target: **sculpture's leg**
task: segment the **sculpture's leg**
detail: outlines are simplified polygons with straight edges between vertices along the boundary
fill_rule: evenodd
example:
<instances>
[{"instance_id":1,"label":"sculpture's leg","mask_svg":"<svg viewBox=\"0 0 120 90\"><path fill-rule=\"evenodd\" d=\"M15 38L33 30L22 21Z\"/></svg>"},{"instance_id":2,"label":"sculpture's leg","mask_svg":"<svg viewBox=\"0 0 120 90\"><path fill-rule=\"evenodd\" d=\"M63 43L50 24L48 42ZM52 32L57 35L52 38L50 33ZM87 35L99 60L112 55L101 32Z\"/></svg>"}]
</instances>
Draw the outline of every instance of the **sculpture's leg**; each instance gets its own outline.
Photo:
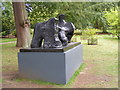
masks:
<instances>
[{"instance_id":1,"label":"sculpture's leg","mask_svg":"<svg viewBox=\"0 0 120 90\"><path fill-rule=\"evenodd\" d=\"M43 46L44 48L50 48L51 47L51 39L52 39L52 37L49 32L47 32L47 29L44 35L44 43L43 43ZM47 32L47 33L46 33Z\"/></svg>"},{"instance_id":2,"label":"sculpture's leg","mask_svg":"<svg viewBox=\"0 0 120 90\"><path fill-rule=\"evenodd\" d=\"M62 47L62 44L58 36L58 34L54 37L55 39L53 47L56 47L54 48L58 47Z\"/></svg>"},{"instance_id":3,"label":"sculpture's leg","mask_svg":"<svg viewBox=\"0 0 120 90\"><path fill-rule=\"evenodd\" d=\"M42 43L42 38L43 40L41 33L40 32L41 30L37 27L39 27L39 23L38 25L37 23L34 29L34 33L31 44L31 48L37 48L41 47Z\"/></svg>"},{"instance_id":4,"label":"sculpture's leg","mask_svg":"<svg viewBox=\"0 0 120 90\"><path fill-rule=\"evenodd\" d=\"M32 38L34 39L32 39L31 48L37 48L41 47L42 43L42 40L44 39L38 37L39 39Z\"/></svg>"},{"instance_id":5,"label":"sculpture's leg","mask_svg":"<svg viewBox=\"0 0 120 90\"><path fill-rule=\"evenodd\" d=\"M65 34L65 31L60 31L59 33L59 37L61 41L63 46L66 46L68 44L68 40Z\"/></svg>"},{"instance_id":6,"label":"sculpture's leg","mask_svg":"<svg viewBox=\"0 0 120 90\"><path fill-rule=\"evenodd\" d=\"M50 48L51 46L50 42L45 38L44 39L43 47L46 48Z\"/></svg>"},{"instance_id":7,"label":"sculpture's leg","mask_svg":"<svg viewBox=\"0 0 120 90\"><path fill-rule=\"evenodd\" d=\"M44 42L43 47L46 48L54 48L61 47L62 46L61 42L58 37L58 35L53 35L50 31L49 34L44 35Z\"/></svg>"},{"instance_id":8,"label":"sculpture's leg","mask_svg":"<svg viewBox=\"0 0 120 90\"><path fill-rule=\"evenodd\" d=\"M70 32L68 32L66 36L68 39L68 43L72 42L71 41L71 39L73 35L74 31Z\"/></svg>"}]
</instances>

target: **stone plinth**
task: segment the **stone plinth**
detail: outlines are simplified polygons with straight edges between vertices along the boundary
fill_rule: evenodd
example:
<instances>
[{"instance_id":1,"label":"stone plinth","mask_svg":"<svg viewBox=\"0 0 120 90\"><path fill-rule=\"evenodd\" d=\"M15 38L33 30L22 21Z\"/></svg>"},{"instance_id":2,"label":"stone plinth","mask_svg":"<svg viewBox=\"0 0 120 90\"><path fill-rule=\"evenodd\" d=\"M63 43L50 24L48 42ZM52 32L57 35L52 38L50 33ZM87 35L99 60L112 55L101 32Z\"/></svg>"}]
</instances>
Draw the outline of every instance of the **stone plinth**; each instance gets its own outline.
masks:
<instances>
[{"instance_id":1,"label":"stone plinth","mask_svg":"<svg viewBox=\"0 0 120 90\"><path fill-rule=\"evenodd\" d=\"M79 68L83 61L82 54L82 47L81 43L75 42L74 43L70 43L70 44L62 48L53 48L49 49L39 48L34 48L20 49L20 52L18 54L18 60L19 70L19 74L23 77L29 78L35 80L41 80L55 83L62 84L66 84L77 69Z\"/></svg>"}]
</instances>

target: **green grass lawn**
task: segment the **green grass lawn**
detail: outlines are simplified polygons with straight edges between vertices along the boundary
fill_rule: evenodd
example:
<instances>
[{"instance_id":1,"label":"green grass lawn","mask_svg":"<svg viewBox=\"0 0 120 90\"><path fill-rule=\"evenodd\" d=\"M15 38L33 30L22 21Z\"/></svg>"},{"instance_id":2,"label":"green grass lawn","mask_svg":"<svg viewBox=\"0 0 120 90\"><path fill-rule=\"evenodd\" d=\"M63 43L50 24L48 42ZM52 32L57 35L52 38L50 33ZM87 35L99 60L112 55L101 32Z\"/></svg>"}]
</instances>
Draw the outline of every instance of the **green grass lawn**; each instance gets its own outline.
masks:
<instances>
[{"instance_id":1,"label":"green grass lawn","mask_svg":"<svg viewBox=\"0 0 120 90\"><path fill-rule=\"evenodd\" d=\"M15 38L0 38L0 43L9 42L18 40Z\"/></svg>"},{"instance_id":2,"label":"green grass lawn","mask_svg":"<svg viewBox=\"0 0 120 90\"><path fill-rule=\"evenodd\" d=\"M117 37L114 37L113 39L113 37L109 35L110 36L106 35L99 35L98 38L98 45L87 45L87 40L81 40L82 45L83 43L83 51L84 55L83 53L84 60L90 60L90 64L91 63L96 65L95 70L96 70L95 74L104 74L102 73L106 74L104 73L111 75L116 75L117 77L118 69L118 42ZM81 41L79 40L80 36L73 36L78 39L76 40L79 41ZM104 68L101 68L102 67Z\"/></svg>"},{"instance_id":3,"label":"green grass lawn","mask_svg":"<svg viewBox=\"0 0 120 90\"><path fill-rule=\"evenodd\" d=\"M79 36L75 36L72 38L77 38L76 41L78 41L82 42L83 46L83 55L84 61L88 62L94 66L92 70L88 73L91 73L95 75L107 75L112 77L116 79L110 80L112 81L105 83L109 86L110 85L112 87L117 87L118 68L118 41L117 39L112 37L113 36L103 35L99 35L98 40L98 45L87 45L87 41L85 40L79 40L82 38ZM10 43L12 44L6 44L2 46L2 59L3 67L9 67L7 66L16 67L14 68L3 68L3 72L8 71L16 71L18 66L17 52L20 51L18 50L20 49L15 47L15 43ZM72 84L76 76L80 73L81 69L83 70L83 67L88 65L88 63L85 63L81 68L79 68L71 79L69 83L65 85L52 84L54 87L71 87ZM51 84L51 83L44 82L42 81L32 80L33 83L41 84L45 85L46 84ZM92 82L94 83L91 84L91 83L84 86L89 87L99 87L99 85L100 84ZM15 82L21 82L25 80L28 81L30 80L24 79L16 78Z\"/></svg>"},{"instance_id":4,"label":"green grass lawn","mask_svg":"<svg viewBox=\"0 0 120 90\"><path fill-rule=\"evenodd\" d=\"M107 83L105 83L109 86L113 87L117 87L118 83L117 80L118 82L118 42L117 37L114 37L113 39L112 35L99 35L98 38L98 45L87 45L87 40L82 40L81 41L83 45L83 54L84 52L83 56L84 60L86 60L90 64L94 65L93 68L90 73L95 74L93 75L109 76L115 78ZM99 84L97 83L92 83L84 86L88 87L99 87ZM73 36L77 38L76 42L77 41L81 40L79 38L82 38L79 36Z\"/></svg>"}]
</instances>

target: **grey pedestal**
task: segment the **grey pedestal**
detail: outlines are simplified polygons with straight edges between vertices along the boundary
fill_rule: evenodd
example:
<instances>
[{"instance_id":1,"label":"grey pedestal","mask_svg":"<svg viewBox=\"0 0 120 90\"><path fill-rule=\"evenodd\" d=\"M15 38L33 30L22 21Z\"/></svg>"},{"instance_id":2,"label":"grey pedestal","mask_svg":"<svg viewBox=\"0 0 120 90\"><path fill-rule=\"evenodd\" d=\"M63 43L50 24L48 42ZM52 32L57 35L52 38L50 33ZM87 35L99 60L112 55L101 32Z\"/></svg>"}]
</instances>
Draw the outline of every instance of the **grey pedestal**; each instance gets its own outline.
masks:
<instances>
[{"instance_id":1,"label":"grey pedestal","mask_svg":"<svg viewBox=\"0 0 120 90\"><path fill-rule=\"evenodd\" d=\"M72 43L66 47L57 49L46 50L42 48L36 49L21 49L19 53L18 54L19 73L22 77L24 77L36 80L41 80L55 83L62 84L66 84L74 73L80 66L82 62L82 45L79 43Z\"/></svg>"}]
</instances>

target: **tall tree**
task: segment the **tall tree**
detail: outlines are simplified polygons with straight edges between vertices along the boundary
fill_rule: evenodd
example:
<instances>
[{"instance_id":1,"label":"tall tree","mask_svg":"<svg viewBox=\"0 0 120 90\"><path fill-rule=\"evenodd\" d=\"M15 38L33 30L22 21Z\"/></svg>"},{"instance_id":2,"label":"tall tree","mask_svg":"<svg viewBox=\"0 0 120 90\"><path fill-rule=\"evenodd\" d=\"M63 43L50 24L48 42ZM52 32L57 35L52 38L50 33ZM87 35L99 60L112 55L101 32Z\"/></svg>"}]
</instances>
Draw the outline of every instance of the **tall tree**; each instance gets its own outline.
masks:
<instances>
[{"instance_id":1,"label":"tall tree","mask_svg":"<svg viewBox=\"0 0 120 90\"><path fill-rule=\"evenodd\" d=\"M23 2L13 2L13 6L14 14L15 22L17 33L17 42L16 46L19 47L28 47L30 44L30 36L29 25L29 21L27 17L25 6L25 3Z\"/></svg>"}]
</instances>

